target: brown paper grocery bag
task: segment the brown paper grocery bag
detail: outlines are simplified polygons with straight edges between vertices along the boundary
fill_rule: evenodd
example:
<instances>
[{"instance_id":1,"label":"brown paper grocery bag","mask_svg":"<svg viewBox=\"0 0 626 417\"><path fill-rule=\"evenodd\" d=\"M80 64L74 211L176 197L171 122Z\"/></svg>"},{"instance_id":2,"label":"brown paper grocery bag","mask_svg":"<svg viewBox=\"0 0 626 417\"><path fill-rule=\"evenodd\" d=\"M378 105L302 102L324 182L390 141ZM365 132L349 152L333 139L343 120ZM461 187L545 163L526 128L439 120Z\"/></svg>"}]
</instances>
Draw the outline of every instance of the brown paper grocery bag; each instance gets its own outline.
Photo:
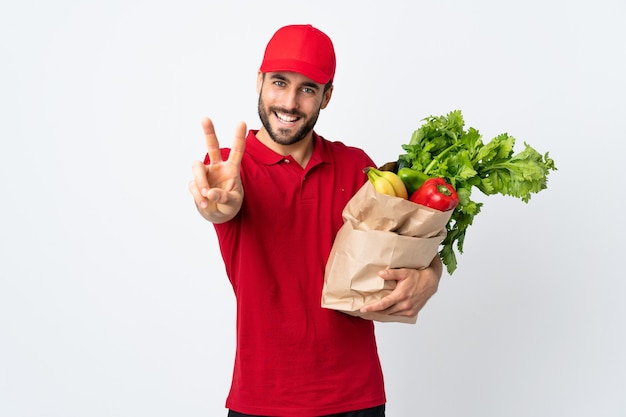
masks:
<instances>
[{"instance_id":1,"label":"brown paper grocery bag","mask_svg":"<svg viewBox=\"0 0 626 417\"><path fill-rule=\"evenodd\" d=\"M388 268L406 268L421 269L427 267L438 253L438 249L446 234L445 227L453 211L443 212L419 205L405 199L378 193L368 180L348 203L342 213L344 222L335 239L326 267L324 284L322 294L322 307L341 311L375 321L415 323L416 317L410 318L373 313L360 313L359 309L363 306L377 301L390 293L395 287L395 281L385 281L377 275L380 270Z\"/></svg>"}]
</instances>

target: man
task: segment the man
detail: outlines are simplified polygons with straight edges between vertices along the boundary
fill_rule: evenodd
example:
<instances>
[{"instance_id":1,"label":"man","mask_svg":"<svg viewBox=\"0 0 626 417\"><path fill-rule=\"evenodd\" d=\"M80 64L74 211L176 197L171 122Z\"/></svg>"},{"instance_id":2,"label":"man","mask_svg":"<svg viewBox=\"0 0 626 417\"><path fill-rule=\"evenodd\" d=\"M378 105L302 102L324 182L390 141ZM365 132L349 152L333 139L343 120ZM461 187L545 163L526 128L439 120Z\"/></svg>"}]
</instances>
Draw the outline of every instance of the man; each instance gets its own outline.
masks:
<instances>
[{"instance_id":1,"label":"man","mask_svg":"<svg viewBox=\"0 0 626 417\"><path fill-rule=\"evenodd\" d=\"M237 343L232 384L226 404L230 416L324 416L383 417L386 399L372 321L320 307L325 266L335 235L343 223L341 213L345 205L366 180L362 169L375 164L362 150L326 140L313 131L320 111L328 105L334 88L335 56L333 45L328 36L310 25L291 25L279 29L268 43L257 77L258 111L263 127L246 133L246 124L239 123L231 149L220 149L211 119L204 119L203 125L208 151L204 162L196 161L193 166L194 180L188 184L200 215L214 224L226 270L237 300ZM396 288L389 296L363 309L403 316L415 316L437 289L442 270L441 260L437 257L426 270L397 269L380 271L381 278L399 281Z\"/></svg>"}]
</instances>

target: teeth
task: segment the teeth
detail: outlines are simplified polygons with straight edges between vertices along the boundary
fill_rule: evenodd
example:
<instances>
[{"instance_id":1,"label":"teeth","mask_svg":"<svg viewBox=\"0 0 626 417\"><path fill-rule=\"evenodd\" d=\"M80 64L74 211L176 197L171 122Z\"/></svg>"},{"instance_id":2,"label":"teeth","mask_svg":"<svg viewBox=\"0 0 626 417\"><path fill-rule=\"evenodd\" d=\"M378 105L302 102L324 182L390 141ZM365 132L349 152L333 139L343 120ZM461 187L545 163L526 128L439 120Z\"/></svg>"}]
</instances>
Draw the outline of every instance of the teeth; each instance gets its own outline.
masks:
<instances>
[{"instance_id":1,"label":"teeth","mask_svg":"<svg viewBox=\"0 0 626 417\"><path fill-rule=\"evenodd\" d=\"M276 115L281 121L288 122L295 122L298 118L295 116L293 116L281 113L276 113Z\"/></svg>"}]
</instances>

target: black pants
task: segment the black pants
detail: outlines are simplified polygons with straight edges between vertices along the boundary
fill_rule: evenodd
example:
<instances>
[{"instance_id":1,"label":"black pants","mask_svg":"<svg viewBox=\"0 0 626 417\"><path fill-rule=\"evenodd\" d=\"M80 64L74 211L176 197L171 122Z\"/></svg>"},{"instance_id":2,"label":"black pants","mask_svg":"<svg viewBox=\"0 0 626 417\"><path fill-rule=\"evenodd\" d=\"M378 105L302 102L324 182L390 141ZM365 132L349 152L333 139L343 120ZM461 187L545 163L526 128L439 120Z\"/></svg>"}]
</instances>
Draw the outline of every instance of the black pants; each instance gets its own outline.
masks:
<instances>
[{"instance_id":1,"label":"black pants","mask_svg":"<svg viewBox=\"0 0 626 417\"><path fill-rule=\"evenodd\" d=\"M334 414L321 417L385 417L385 405L383 405L371 408L349 412L343 413ZM229 410L228 417L265 417L263 416L256 416L244 414Z\"/></svg>"}]
</instances>

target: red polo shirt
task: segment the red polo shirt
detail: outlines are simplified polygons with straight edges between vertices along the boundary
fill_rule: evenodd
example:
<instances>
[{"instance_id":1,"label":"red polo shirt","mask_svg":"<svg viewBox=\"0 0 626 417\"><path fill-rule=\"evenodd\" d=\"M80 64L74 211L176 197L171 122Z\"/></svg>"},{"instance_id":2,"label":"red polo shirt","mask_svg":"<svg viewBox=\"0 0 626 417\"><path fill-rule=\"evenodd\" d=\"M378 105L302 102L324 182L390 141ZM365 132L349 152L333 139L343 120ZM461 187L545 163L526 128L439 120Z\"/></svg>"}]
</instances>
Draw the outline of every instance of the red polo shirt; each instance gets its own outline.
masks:
<instances>
[{"instance_id":1,"label":"red polo shirt","mask_svg":"<svg viewBox=\"0 0 626 417\"><path fill-rule=\"evenodd\" d=\"M385 403L383 380L372 322L320 307L325 265L335 236L343 223L341 212L348 201L367 179L361 170L375 164L362 150L326 140L314 133L314 151L305 169L289 156L281 156L263 145L255 136L256 131L249 131L241 171L244 193L243 205L238 215L227 223L215 225L226 270L237 299L237 344L232 385L226 404L228 408L245 414L293 417L318 416L372 407ZM223 158L227 157L228 149L223 149Z\"/></svg>"}]
</instances>

